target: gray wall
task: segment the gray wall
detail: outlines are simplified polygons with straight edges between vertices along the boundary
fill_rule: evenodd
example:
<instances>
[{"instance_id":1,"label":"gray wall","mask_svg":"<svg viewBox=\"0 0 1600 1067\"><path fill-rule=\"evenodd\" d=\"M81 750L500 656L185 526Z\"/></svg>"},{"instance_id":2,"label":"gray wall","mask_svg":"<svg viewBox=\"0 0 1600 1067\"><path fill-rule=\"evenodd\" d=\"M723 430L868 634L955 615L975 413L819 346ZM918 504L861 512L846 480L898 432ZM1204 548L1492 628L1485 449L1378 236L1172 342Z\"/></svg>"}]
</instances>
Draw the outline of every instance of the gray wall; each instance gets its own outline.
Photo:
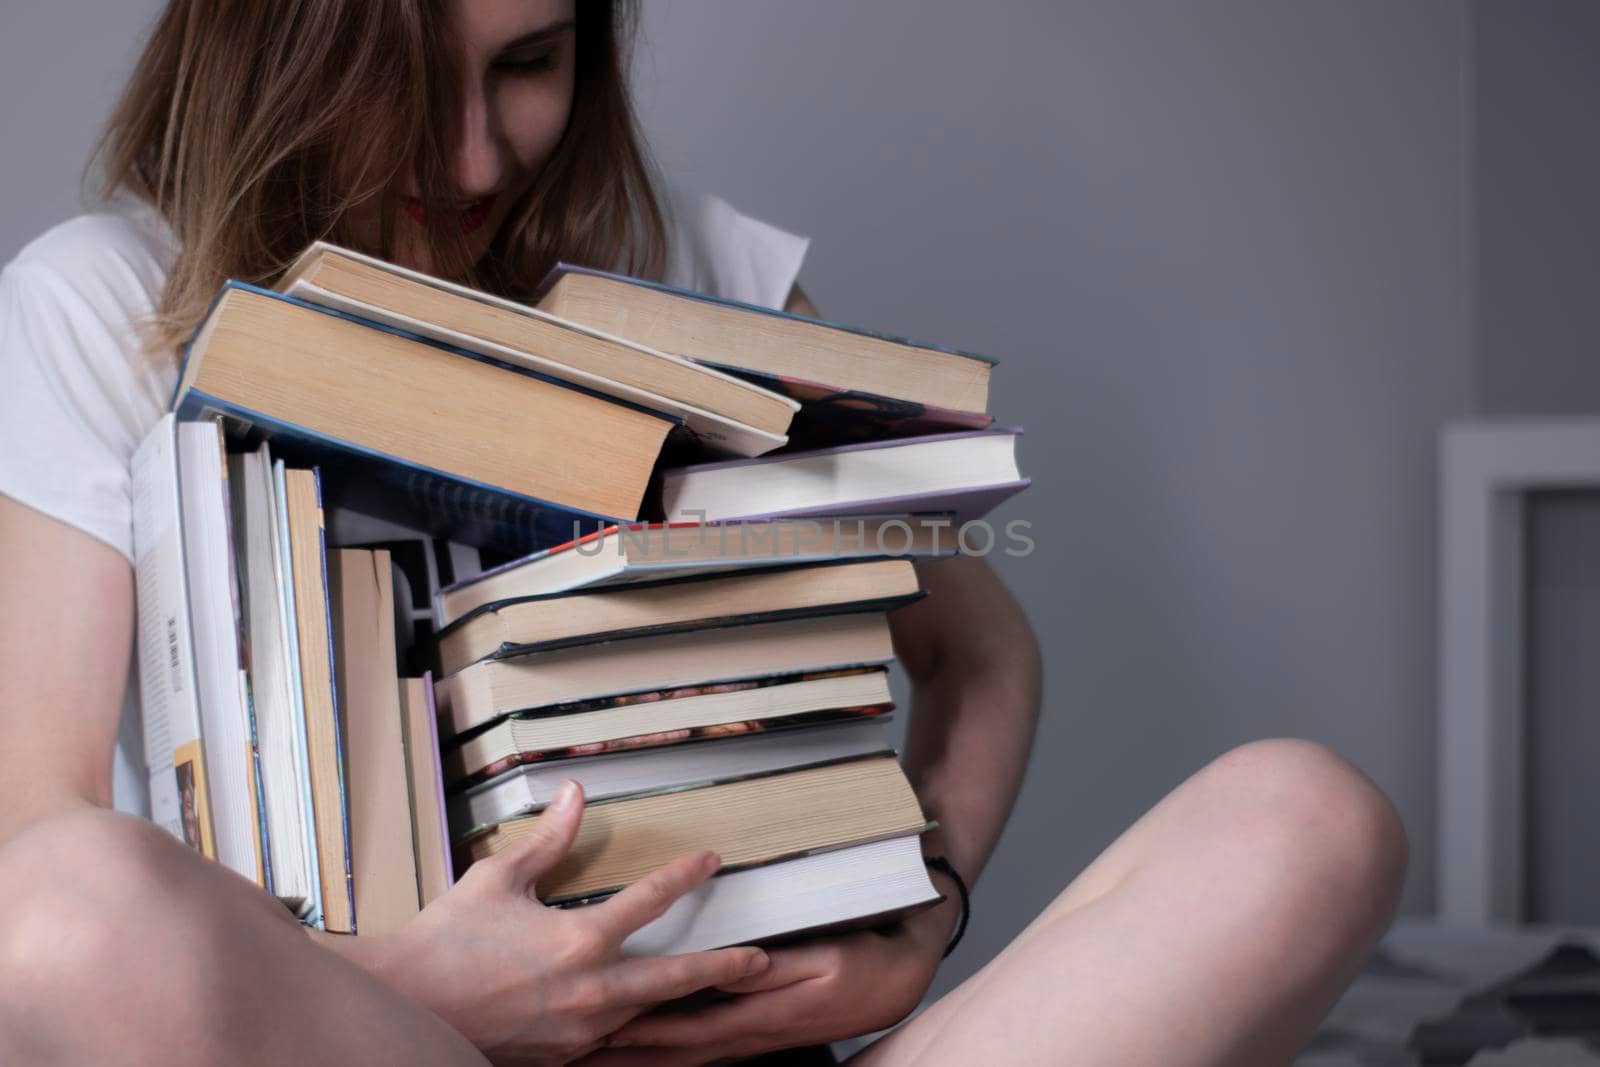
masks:
<instances>
[{"instance_id":1,"label":"gray wall","mask_svg":"<svg viewBox=\"0 0 1600 1067\"><path fill-rule=\"evenodd\" d=\"M1475 231L1474 286L1477 409L1488 415L1595 412L1600 409L1600 236L1600 145L1596 117L1600 105L1600 5L1586 0L1476 0L1473 7Z\"/></svg>"},{"instance_id":2,"label":"gray wall","mask_svg":"<svg viewBox=\"0 0 1600 1067\"><path fill-rule=\"evenodd\" d=\"M1287 734L1321 739L1356 760L1397 800L1416 843L1406 908L1432 904L1434 433L1439 420L1467 410L1469 379L1464 177L1467 111L1463 8L1445 3L1278 3L1271 0L1040 2L981 8L949 0L840 5L656 0L649 8L638 95L665 170L815 239L803 281L823 313L998 354L993 410L1029 429L1022 451L1036 485L1004 512L1036 522L1042 551L999 567L1023 600L1047 648L1047 710L1022 802L979 894L971 940L942 980L948 983L992 954L1125 825L1208 758L1250 738Z\"/></svg>"},{"instance_id":3,"label":"gray wall","mask_svg":"<svg viewBox=\"0 0 1600 1067\"><path fill-rule=\"evenodd\" d=\"M149 26L163 6L154 0L0 0L0 161L0 189L5 195L0 211L0 264L10 259L21 246L51 225L79 212L79 178L100 127L127 76Z\"/></svg>"},{"instance_id":4,"label":"gray wall","mask_svg":"<svg viewBox=\"0 0 1600 1067\"><path fill-rule=\"evenodd\" d=\"M1474 0L1473 165L1475 408L1486 416L1600 412L1600 199L1600 144L1595 117L1600 109L1600 5L1586 0ZM1598 797L1590 761L1600 730L1594 711L1600 690L1594 652L1600 632L1600 495L1536 493L1529 513L1528 664L1528 854L1526 896L1529 920L1562 923L1600 922L1594 887L1600 880L1600 832L1589 818Z\"/></svg>"},{"instance_id":5,"label":"gray wall","mask_svg":"<svg viewBox=\"0 0 1600 1067\"><path fill-rule=\"evenodd\" d=\"M1600 792L1594 771L1594 755L1600 751L1600 657L1600 497L1600 493L1575 491L1531 493L1527 516L1527 688L1525 920L1560 925L1600 925L1600 821L1593 818Z\"/></svg>"},{"instance_id":6,"label":"gray wall","mask_svg":"<svg viewBox=\"0 0 1600 1067\"><path fill-rule=\"evenodd\" d=\"M975 6L942 0L818 4L651 0L640 67L642 112L667 172L816 240L802 280L825 314L999 354L994 410L1028 429L1023 457L1037 484L1001 516L1033 519L1041 551L1000 568L1023 599L1048 650L1047 711L1022 803L980 892L971 938L940 982L946 986L993 953L1126 824L1211 756L1267 734L1316 737L1352 757L1397 800L1416 842L1407 909L1431 903L1434 433L1440 418L1467 411L1470 383L1465 187L1468 43L1462 6L1438 1L1108 0ZM155 1L10 0L0 14L0 142L7 146L0 258L74 207L77 167Z\"/></svg>"}]
</instances>

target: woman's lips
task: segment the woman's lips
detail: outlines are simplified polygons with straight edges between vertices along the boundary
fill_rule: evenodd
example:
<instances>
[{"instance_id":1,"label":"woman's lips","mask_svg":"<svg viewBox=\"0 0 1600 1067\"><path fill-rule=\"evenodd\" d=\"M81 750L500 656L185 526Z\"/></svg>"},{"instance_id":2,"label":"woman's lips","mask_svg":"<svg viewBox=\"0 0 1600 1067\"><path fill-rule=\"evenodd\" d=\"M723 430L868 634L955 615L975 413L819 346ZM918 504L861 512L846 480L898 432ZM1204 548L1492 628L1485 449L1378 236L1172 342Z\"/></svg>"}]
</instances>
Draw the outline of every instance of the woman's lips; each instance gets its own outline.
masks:
<instances>
[{"instance_id":1,"label":"woman's lips","mask_svg":"<svg viewBox=\"0 0 1600 1067\"><path fill-rule=\"evenodd\" d=\"M470 235L482 227L494 205L495 197L489 196L472 202L462 207L451 209L441 209L439 216L446 224L456 226L463 235ZM419 226L426 226L428 213L419 199L407 196L403 202L406 211Z\"/></svg>"}]
</instances>

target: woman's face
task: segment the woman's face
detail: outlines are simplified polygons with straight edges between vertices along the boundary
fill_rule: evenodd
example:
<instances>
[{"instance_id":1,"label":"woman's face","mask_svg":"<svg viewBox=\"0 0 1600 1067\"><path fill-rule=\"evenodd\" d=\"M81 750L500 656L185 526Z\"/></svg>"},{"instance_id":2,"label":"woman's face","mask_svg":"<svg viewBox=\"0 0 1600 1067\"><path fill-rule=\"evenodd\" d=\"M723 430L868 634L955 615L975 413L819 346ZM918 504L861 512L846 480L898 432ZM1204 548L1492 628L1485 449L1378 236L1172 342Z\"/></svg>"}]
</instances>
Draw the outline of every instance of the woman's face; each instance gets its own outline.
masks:
<instances>
[{"instance_id":1,"label":"woman's face","mask_svg":"<svg viewBox=\"0 0 1600 1067\"><path fill-rule=\"evenodd\" d=\"M515 202L527 191L562 137L571 108L574 88L576 0L453 0L449 7L454 36L460 48L460 139L450 165L457 202L442 222L463 232L474 260L481 258ZM418 269L428 270L423 205L413 197L405 199L405 217L397 225L399 257Z\"/></svg>"}]
</instances>

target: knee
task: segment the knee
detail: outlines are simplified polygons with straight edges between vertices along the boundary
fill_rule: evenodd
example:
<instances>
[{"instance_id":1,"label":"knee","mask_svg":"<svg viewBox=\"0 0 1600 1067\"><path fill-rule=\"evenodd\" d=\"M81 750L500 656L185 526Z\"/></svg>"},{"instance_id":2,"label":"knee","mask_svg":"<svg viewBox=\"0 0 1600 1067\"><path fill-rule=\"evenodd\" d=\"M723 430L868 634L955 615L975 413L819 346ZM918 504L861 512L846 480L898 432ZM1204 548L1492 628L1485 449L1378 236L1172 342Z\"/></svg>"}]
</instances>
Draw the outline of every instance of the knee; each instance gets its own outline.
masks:
<instances>
[{"instance_id":1,"label":"knee","mask_svg":"<svg viewBox=\"0 0 1600 1067\"><path fill-rule=\"evenodd\" d=\"M1358 769L1322 745L1302 740L1270 740L1248 744L1223 755L1202 773L1227 792L1243 831L1238 842L1247 856L1254 856L1261 887L1303 934L1308 919L1319 922L1342 941L1375 939L1393 917L1406 867L1408 846L1403 824L1389 799Z\"/></svg>"},{"instance_id":2,"label":"knee","mask_svg":"<svg viewBox=\"0 0 1600 1067\"><path fill-rule=\"evenodd\" d=\"M158 989L176 1002L204 995L204 970L191 966L207 942L206 912L195 870L204 864L158 828L142 820L102 810L86 810L52 817L20 833L0 850L0 983L20 993L8 1006L24 1016L10 1021L56 1033L55 1024L75 1017L82 1003L93 1001L112 1013L139 977L142 989ZM186 956L184 968L171 967L178 955Z\"/></svg>"}]
</instances>

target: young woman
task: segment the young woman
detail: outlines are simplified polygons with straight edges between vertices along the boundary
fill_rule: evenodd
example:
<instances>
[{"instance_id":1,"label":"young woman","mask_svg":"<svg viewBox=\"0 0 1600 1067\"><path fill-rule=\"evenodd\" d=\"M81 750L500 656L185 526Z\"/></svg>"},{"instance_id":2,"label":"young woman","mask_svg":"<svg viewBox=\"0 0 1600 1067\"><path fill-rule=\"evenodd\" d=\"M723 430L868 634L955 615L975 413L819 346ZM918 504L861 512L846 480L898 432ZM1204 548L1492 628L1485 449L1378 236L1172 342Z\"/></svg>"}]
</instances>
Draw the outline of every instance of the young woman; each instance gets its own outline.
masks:
<instances>
[{"instance_id":1,"label":"young woman","mask_svg":"<svg viewBox=\"0 0 1600 1067\"><path fill-rule=\"evenodd\" d=\"M619 941L713 871L714 856L684 856L600 906L575 912L544 909L528 891L567 850L582 814L581 794L570 787L525 844L470 869L457 886L390 938L337 938L309 933L260 890L141 820L139 740L128 684L134 609L127 460L171 392L175 349L225 276L270 283L304 245L320 236L517 296L557 258L641 273L759 303L810 310L794 281L805 243L712 200L664 200L649 178L624 87L622 0L170 0L101 145L110 209L51 229L0 274L0 997L0 1062L39 1064L700 1064L819 1044L892 1026L921 1000L959 916L954 882L935 873L952 902L894 927L762 952L751 948L625 961ZM1349 765L1312 744L1267 741L1224 755L1168 796L1081 873L1012 945L955 991L857 1056L865 1065L1285 1063L1389 919L1404 862L1404 838L1389 803ZM895 645L915 685L907 768L939 830L926 845L972 882L983 868L1020 784L1039 702L1040 654L1022 611L981 559L956 559L922 568L931 597L893 616ZM651 1006L711 986L737 996L692 1014L649 1014Z\"/></svg>"}]
</instances>

